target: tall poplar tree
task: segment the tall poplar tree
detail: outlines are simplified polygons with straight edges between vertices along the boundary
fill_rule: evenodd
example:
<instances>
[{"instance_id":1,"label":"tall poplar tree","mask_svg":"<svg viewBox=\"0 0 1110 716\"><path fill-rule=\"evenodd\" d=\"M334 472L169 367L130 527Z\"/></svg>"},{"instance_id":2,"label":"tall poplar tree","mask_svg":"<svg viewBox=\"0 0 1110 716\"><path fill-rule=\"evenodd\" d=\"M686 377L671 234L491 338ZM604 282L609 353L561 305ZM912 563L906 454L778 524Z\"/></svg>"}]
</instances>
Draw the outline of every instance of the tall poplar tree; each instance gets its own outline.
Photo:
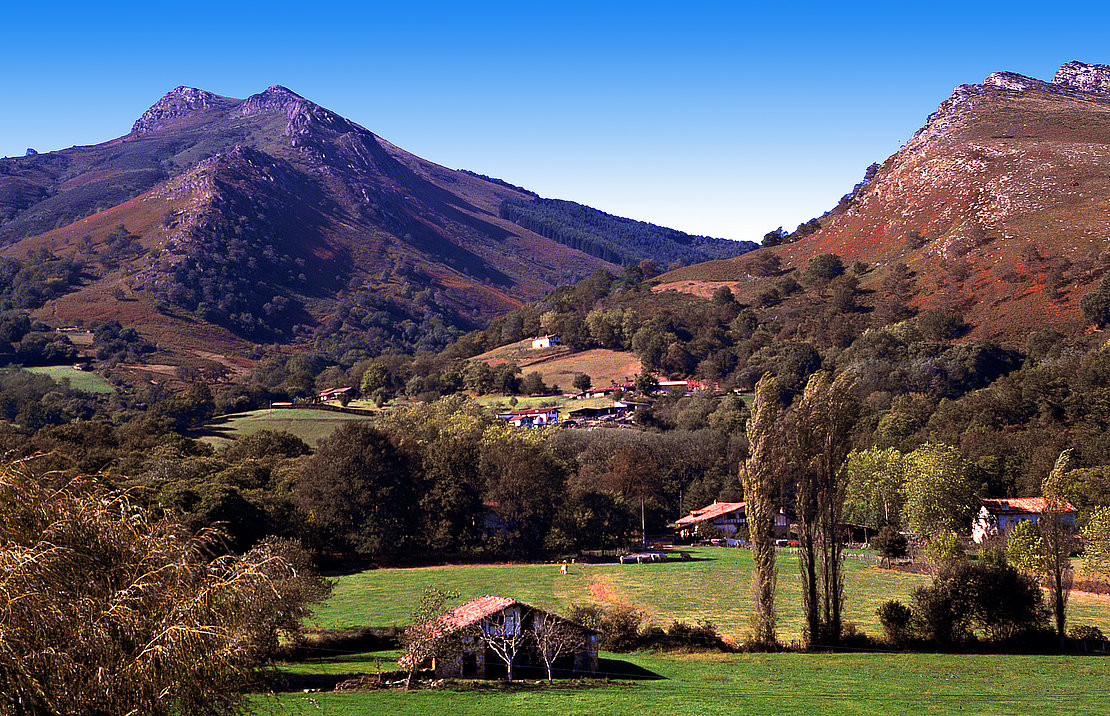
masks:
<instances>
[{"instance_id":1,"label":"tall poplar tree","mask_svg":"<svg viewBox=\"0 0 1110 716\"><path fill-rule=\"evenodd\" d=\"M847 481L842 468L851 446L850 433L858 415L858 404L850 391L850 380L844 373L834 381L828 372L820 372L813 375L791 412L786 443L791 453L787 460L795 476L796 513L800 545L799 553L805 618L804 638L808 644L838 642L841 634L844 597L844 582L841 557L842 543L837 532L842 520Z\"/></svg>"},{"instance_id":2,"label":"tall poplar tree","mask_svg":"<svg viewBox=\"0 0 1110 716\"><path fill-rule=\"evenodd\" d=\"M775 426L780 414L780 387L776 378L768 373L757 383L751 417L747 424L749 457L741 467L741 479L744 491L751 549L755 566L752 582L752 589L756 610L752 625L752 637L754 641L769 646L777 643L774 601L777 577L774 546L774 515L780 460L776 452Z\"/></svg>"},{"instance_id":3,"label":"tall poplar tree","mask_svg":"<svg viewBox=\"0 0 1110 716\"><path fill-rule=\"evenodd\" d=\"M1044 553L1043 567L1058 636L1062 644L1065 634L1067 601L1070 593L1074 576L1070 560L1074 539L1074 524L1067 519L1068 505L1063 496L1065 474L1070 470L1072 465L1071 450L1067 449L1060 454L1051 473L1042 481L1042 493L1045 500L1045 507L1039 522L1041 530Z\"/></svg>"}]
</instances>

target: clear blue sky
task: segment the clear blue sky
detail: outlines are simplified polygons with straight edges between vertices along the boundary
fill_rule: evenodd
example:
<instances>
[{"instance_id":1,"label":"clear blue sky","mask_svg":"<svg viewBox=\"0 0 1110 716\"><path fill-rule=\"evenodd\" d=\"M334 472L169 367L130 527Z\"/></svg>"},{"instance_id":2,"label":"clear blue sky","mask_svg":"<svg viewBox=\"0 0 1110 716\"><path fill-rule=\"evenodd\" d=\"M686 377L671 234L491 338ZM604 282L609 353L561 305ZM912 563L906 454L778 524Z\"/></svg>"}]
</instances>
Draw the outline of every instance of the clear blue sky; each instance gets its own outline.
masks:
<instances>
[{"instance_id":1,"label":"clear blue sky","mask_svg":"<svg viewBox=\"0 0 1110 716\"><path fill-rule=\"evenodd\" d=\"M0 40L0 157L94 143L126 134L141 112L176 85L187 85L242 98L280 83L428 160L499 177L551 197L576 200L614 213L699 233L753 241L780 224L789 229L830 207L861 178L866 166L893 154L957 84L981 82L991 71L1007 70L1049 80L1059 65L1071 60L1110 64L1106 32L1110 11L1099 4L1057 7L1016 2L849 3L637 2L318 2L9 3Z\"/></svg>"}]
</instances>

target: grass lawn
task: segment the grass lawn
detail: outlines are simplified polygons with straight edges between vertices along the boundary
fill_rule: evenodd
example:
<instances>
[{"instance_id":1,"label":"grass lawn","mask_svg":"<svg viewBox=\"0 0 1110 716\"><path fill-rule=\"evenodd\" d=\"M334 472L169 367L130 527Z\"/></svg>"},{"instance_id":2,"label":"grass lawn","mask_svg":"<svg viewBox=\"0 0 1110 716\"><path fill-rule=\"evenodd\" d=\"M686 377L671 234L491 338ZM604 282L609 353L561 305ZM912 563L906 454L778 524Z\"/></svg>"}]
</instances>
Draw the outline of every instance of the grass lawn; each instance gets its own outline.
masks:
<instances>
[{"instance_id":1,"label":"grass lawn","mask_svg":"<svg viewBox=\"0 0 1110 716\"><path fill-rule=\"evenodd\" d=\"M280 667L285 674L303 679L318 679L323 692L308 694L295 690L256 700L260 708L295 714L492 714L525 712L571 714L633 714L746 713L779 715L783 712L902 714L965 712L971 714L1100 713L1110 695L1110 659L1093 656L965 655L881 653L811 654L602 654L601 669L618 683L583 689L561 686L536 688L534 684L501 690L330 693L331 686L342 676L396 670L397 651L324 655L320 659ZM313 618L316 625L327 628L405 623L425 585L460 591L460 601L484 594L508 595L537 606L563 611L573 604L628 604L643 610L652 621L664 626L671 620L711 619L725 635L742 636L750 610L751 555L745 550L705 547L690 549L693 561L648 565L574 565L566 576L554 565L488 565L372 570L339 578L332 596ZM878 604L889 598L908 599L912 587L928 582L928 577L880 569L866 562L846 561L847 618L872 635L882 633L874 613ZM780 638L796 639L800 630L801 605L795 557L779 554ZM1110 600L1074 594L1070 603L1071 623L1091 623L1110 631Z\"/></svg>"},{"instance_id":2,"label":"grass lawn","mask_svg":"<svg viewBox=\"0 0 1110 716\"><path fill-rule=\"evenodd\" d=\"M722 634L740 639L745 633L752 610L750 592L752 561L748 550L704 547L689 549L695 560L644 565L572 565L569 575L561 575L556 565L486 565L372 570L340 577L330 600L315 612L314 623L325 628L404 624L427 585L460 592L460 601L487 594L510 596L535 606L564 612L575 604L630 605L644 612L650 620L664 627L674 620L710 619ZM912 589L929 581L927 576L882 569L870 563L846 560L846 618L871 636L883 633L875 613L878 605L891 598L908 602ZM777 600L780 638L786 641L799 639L802 626L801 592L796 557L780 553ZM1069 624L1093 624L1110 633L1110 598L1074 593L1069 602Z\"/></svg>"},{"instance_id":3,"label":"grass lawn","mask_svg":"<svg viewBox=\"0 0 1110 716\"><path fill-rule=\"evenodd\" d=\"M616 679L637 681L582 689L563 687L498 691L459 692L440 690L305 694L298 691L257 698L258 706L271 706L275 713L342 715L376 713L403 714L492 714L515 713L601 714L769 714L798 713L907 714L960 712L965 714L1102 713L1110 693L1110 659L1102 657L871 653L861 654L647 654L617 655L603 653L600 666ZM359 657L285 666L284 671L301 674L374 672L379 666L376 653ZM392 669L391 654L381 654L381 670Z\"/></svg>"},{"instance_id":4,"label":"grass lawn","mask_svg":"<svg viewBox=\"0 0 1110 716\"><path fill-rule=\"evenodd\" d=\"M75 389L90 393L112 393L115 389L104 378L93 372L77 370L71 366L44 366L22 368L29 372L47 376L59 382L64 378L69 379L70 385Z\"/></svg>"},{"instance_id":5,"label":"grass lawn","mask_svg":"<svg viewBox=\"0 0 1110 716\"><path fill-rule=\"evenodd\" d=\"M201 430L200 439L218 447L228 445L238 436L251 434L264 430L284 430L295 434L311 446L315 446L319 439L328 435L341 425L352 420L368 420L366 416L311 409L290 409L262 409L222 416L216 419Z\"/></svg>"}]
</instances>

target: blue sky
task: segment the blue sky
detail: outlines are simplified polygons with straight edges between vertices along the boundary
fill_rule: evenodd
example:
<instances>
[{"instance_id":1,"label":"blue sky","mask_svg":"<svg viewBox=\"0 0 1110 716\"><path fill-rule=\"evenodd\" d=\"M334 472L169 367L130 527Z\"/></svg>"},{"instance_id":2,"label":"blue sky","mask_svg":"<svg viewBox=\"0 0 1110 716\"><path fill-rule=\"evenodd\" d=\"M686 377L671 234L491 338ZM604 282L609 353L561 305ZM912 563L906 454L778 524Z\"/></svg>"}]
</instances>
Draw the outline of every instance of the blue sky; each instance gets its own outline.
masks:
<instances>
[{"instance_id":1,"label":"blue sky","mask_svg":"<svg viewBox=\"0 0 1110 716\"><path fill-rule=\"evenodd\" d=\"M1059 65L1071 60L1110 64L1105 32L1110 11L1094 3L1072 13L1020 2L844 3L690 2L435 3L235 3L24 3L5 9L0 49L0 157L99 142L125 134L139 114L171 88L185 84L240 98L279 83L349 118L403 148L443 165L496 176L548 196L579 201L610 212L697 233L754 241L779 224L788 229L828 209L861 178L867 165L893 154L958 84L981 82L992 71L1007 70L1049 80Z\"/></svg>"}]
</instances>

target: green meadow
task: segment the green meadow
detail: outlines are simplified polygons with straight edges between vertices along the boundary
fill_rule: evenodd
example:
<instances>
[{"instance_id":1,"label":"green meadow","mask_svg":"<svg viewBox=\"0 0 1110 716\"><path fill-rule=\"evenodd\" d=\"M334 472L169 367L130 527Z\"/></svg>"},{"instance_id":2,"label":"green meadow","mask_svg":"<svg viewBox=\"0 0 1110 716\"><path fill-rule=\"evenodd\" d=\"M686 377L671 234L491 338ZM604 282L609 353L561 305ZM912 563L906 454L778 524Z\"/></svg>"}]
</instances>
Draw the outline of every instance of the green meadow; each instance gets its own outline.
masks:
<instances>
[{"instance_id":1,"label":"green meadow","mask_svg":"<svg viewBox=\"0 0 1110 716\"><path fill-rule=\"evenodd\" d=\"M42 366L38 367L26 367L22 370L47 376L59 382L63 379L68 379L72 388L89 393L110 393L115 390L110 383L94 372L78 370L70 366Z\"/></svg>"},{"instance_id":2,"label":"green meadow","mask_svg":"<svg viewBox=\"0 0 1110 716\"><path fill-rule=\"evenodd\" d=\"M669 714L874 714L880 716L929 713L994 714L1054 714L1103 713L1110 693L1110 658L1091 656L959 655L883 653L826 654L648 654L618 655L602 653L601 664L615 681L592 688L546 687L530 683L517 689L465 691L435 690L305 694L299 691L257 698L258 706L271 705L274 713L342 716L360 714L511 714L515 713L602 714L649 716ZM376 670L376 662L348 662L349 673ZM304 665L294 665L290 671L304 672Z\"/></svg>"},{"instance_id":3,"label":"green meadow","mask_svg":"<svg viewBox=\"0 0 1110 716\"><path fill-rule=\"evenodd\" d=\"M199 438L217 447L225 446L239 436L253 434L263 430L281 430L293 433L310 446L314 446L320 438L327 436L342 424L355 420L368 420L367 416L304 408L266 408L223 416L206 425L200 432Z\"/></svg>"},{"instance_id":4,"label":"green meadow","mask_svg":"<svg viewBox=\"0 0 1110 716\"><path fill-rule=\"evenodd\" d=\"M321 654L320 658L281 667L300 686L320 677L324 692L304 694L299 688L257 700L258 706L292 714L464 714L539 713L581 714L802 713L904 714L964 712L970 714L1099 713L1110 694L1110 659L1100 656L1070 656L892 653L672 654L602 654L600 666L608 679L591 688L525 683L509 687L488 685L472 690L436 690L333 693L330 686L340 677L396 670L397 651L356 654ZM688 549L693 560L649 565L572 565L566 576L553 564L476 565L374 570L339 577L330 600L317 609L311 624L323 629L404 624L426 585L459 592L459 602L484 594L508 595L530 604L564 612L574 604L629 605L641 610L648 620L665 627L673 620L710 619L725 636L743 637L750 612L751 557L745 550L704 547ZM889 598L908 600L913 587L928 582L928 577L883 569L863 561L848 560L846 574L847 618L870 635L882 634L874 609ZM780 553L777 607L782 641L797 640L801 625L801 603L796 557ZM1110 632L1110 601L1089 595L1072 594L1070 624L1090 623Z\"/></svg>"}]
</instances>

